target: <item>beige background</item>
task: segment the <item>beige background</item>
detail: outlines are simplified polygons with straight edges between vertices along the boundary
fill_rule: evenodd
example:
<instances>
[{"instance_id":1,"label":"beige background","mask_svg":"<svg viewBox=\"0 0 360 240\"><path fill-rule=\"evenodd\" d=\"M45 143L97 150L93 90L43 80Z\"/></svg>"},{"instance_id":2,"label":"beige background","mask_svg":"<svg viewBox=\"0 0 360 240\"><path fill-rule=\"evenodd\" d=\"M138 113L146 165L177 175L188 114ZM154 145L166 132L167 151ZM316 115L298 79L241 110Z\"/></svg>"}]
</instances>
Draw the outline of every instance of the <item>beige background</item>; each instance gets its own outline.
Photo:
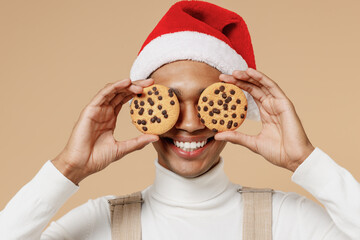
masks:
<instances>
[{"instance_id":1,"label":"beige background","mask_svg":"<svg viewBox=\"0 0 360 240\"><path fill-rule=\"evenodd\" d=\"M53 1L0 0L0 111L0 162L0 209L2 209L15 193L32 178L46 161L55 157L62 149L81 110L98 90L107 83L128 77L130 68L143 41L174 1L88 1L71 0ZM321 148L352 173L355 178L360 179L359 146L360 120L359 95L360 79L358 75L360 50L359 15L360 2L355 0L332 1L326 0L319 1L305 0L301 1L235 0L215 0L211 2L239 13L247 23L252 37L258 69L277 81L294 103L309 137L313 144ZM151 145L142 150L131 154L101 172L81 181L80 189L60 210L54 219L89 199L111 194L124 194L143 189L152 183L154 176L154 160L157 156ZM266 186L285 191L293 191L315 199L302 188L291 182L291 172L272 165L243 147L228 144L223 153L226 172L233 182L251 186ZM116 138L123 139L134 137L140 133L131 125L127 107L119 114ZM246 121L239 130L256 134L260 128L260 123Z\"/></svg>"}]
</instances>

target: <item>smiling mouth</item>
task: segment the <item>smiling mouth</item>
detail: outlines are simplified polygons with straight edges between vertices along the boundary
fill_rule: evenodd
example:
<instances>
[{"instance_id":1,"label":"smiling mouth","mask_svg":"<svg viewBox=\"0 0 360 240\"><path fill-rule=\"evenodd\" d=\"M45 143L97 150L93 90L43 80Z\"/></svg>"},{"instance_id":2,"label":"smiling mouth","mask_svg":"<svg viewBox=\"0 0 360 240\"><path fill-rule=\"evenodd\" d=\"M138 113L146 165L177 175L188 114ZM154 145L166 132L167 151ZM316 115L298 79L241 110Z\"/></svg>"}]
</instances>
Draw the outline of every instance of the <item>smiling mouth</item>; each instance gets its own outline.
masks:
<instances>
[{"instance_id":1,"label":"smiling mouth","mask_svg":"<svg viewBox=\"0 0 360 240\"><path fill-rule=\"evenodd\" d=\"M169 143L174 145L178 148L182 149L182 150L187 152L191 152L204 147L208 144L214 140L214 137L211 137L203 141L193 141L189 142L185 141L178 141L171 138L165 137L163 138Z\"/></svg>"}]
</instances>

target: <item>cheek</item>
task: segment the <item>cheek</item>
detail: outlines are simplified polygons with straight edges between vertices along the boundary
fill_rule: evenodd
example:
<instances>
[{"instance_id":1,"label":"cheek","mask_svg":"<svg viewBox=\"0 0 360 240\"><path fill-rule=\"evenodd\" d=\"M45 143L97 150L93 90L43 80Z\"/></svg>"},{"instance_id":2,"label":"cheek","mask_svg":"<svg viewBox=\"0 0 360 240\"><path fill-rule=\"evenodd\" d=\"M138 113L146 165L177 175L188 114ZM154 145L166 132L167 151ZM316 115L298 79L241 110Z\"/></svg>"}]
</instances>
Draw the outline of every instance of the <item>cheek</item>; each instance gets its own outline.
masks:
<instances>
[{"instance_id":1,"label":"cheek","mask_svg":"<svg viewBox=\"0 0 360 240\"><path fill-rule=\"evenodd\" d=\"M222 151L226 145L227 142L225 141L216 141L215 139L215 145L214 143L215 147L214 148L215 152L220 152L218 153L222 152Z\"/></svg>"},{"instance_id":2,"label":"cheek","mask_svg":"<svg viewBox=\"0 0 360 240\"><path fill-rule=\"evenodd\" d=\"M152 143L153 146L157 152L158 152L165 147L161 146L163 145L160 139L159 141L155 142Z\"/></svg>"}]
</instances>

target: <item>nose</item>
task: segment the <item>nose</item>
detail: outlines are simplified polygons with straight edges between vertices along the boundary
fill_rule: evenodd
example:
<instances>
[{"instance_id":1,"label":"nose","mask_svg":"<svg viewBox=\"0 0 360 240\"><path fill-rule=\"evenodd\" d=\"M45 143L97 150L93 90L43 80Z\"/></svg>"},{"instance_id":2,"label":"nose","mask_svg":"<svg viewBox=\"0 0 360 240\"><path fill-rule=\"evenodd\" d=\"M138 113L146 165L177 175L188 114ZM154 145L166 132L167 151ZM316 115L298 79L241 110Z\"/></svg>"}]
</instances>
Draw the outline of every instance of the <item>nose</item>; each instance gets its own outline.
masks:
<instances>
[{"instance_id":1,"label":"nose","mask_svg":"<svg viewBox=\"0 0 360 240\"><path fill-rule=\"evenodd\" d=\"M197 106L192 103L182 103L180 107L180 112L178 120L175 126L176 128L180 130L184 130L190 133L200 130L205 128L205 125L201 122L199 117L198 116Z\"/></svg>"}]
</instances>

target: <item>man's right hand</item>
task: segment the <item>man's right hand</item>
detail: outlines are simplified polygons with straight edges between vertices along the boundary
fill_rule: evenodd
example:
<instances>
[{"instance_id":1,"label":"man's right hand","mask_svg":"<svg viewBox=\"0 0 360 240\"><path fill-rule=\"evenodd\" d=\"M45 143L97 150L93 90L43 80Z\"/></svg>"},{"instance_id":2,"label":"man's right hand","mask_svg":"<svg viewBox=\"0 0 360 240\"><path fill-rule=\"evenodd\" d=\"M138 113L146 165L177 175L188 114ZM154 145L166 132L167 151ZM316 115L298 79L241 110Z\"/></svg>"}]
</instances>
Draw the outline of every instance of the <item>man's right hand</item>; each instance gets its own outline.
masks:
<instances>
[{"instance_id":1,"label":"man's right hand","mask_svg":"<svg viewBox=\"0 0 360 240\"><path fill-rule=\"evenodd\" d=\"M54 165L61 173L77 185L81 180L94 173L100 171L106 167L111 163L121 158L130 152L141 149L149 143L158 140L158 136L147 134L140 135L139 137L124 141L117 141L113 135L116 124L117 116L121 109L123 104L127 102L137 94L142 93L143 88L153 84L153 79L140 80L132 83L129 78L123 80L108 84L96 94L89 104L82 111L79 118L74 127L69 140L62 152L52 161Z\"/></svg>"}]
</instances>

